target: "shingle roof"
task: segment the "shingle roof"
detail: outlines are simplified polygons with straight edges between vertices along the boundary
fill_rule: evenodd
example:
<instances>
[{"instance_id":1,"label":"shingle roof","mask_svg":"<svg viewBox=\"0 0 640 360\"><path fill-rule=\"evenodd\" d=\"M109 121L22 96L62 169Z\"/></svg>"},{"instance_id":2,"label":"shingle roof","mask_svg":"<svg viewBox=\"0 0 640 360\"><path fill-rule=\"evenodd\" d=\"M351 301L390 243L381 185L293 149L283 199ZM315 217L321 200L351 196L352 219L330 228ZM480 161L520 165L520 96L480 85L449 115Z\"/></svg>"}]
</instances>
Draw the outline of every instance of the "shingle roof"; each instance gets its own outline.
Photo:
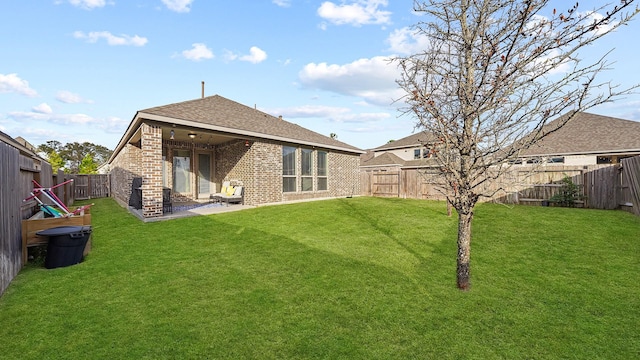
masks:
<instances>
[{"instance_id":1,"label":"shingle roof","mask_svg":"<svg viewBox=\"0 0 640 360\"><path fill-rule=\"evenodd\" d=\"M391 165L400 165L398 166L404 165L405 161L393 153L386 152L382 154L362 163L361 166L380 166L384 165L388 166Z\"/></svg>"},{"instance_id":2,"label":"shingle roof","mask_svg":"<svg viewBox=\"0 0 640 360\"><path fill-rule=\"evenodd\" d=\"M328 137L247 106L241 104L218 95L140 110L138 116L143 117L151 115L187 121L195 126L199 124L208 125L229 129L231 133L235 131L254 134L255 136L294 142L295 143L325 146L329 148L363 153L364 151L343 142Z\"/></svg>"},{"instance_id":3,"label":"shingle roof","mask_svg":"<svg viewBox=\"0 0 640 360\"><path fill-rule=\"evenodd\" d=\"M416 133L401 139L389 142L372 150L376 151L385 150L400 148L410 147L421 146L427 143L433 142L434 138L432 134L422 131Z\"/></svg>"},{"instance_id":4,"label":"shingle roof","mask_svg":"<svg viewBox=\"0 0 640 360\"><path fill-rule=\"evenodd\" d=\"M529 156L554 155L621 152L630 150L635 151L640 151L640 122L582 112L577 114L574 118L561 128L522 153ZM551 122L547 126L553 126L560 118Z\"/></svg>"},{"instance_id":5,"label":"shingle roof","mask_svg":"<svg viewBox=\"0 0 640 360\"><path fill-rule=\"evenodd\" d=\"M389 152L385 152L380 155L368 160L361 163L361 167L376 167L389 166L412 167L429 167L440 166L435 158L408 160L404 160L398 156Z\"/></svg>"}]
</instances>

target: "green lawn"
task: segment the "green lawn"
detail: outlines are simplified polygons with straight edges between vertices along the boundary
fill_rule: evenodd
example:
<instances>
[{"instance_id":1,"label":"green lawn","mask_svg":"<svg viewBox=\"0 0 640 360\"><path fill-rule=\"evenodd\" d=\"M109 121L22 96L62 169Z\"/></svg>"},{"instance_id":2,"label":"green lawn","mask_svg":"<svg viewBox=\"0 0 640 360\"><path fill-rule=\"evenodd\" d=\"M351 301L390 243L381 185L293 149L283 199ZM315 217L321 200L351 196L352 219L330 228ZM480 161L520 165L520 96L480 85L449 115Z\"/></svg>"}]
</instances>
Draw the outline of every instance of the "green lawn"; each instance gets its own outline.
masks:
<instances>
[{"instance_id":1,"label":"green lawn","mask_svg":"<svg viewBox=\"0 0 640 360\"><path fill-rule=\"evenodd\" d=\"M96 200L93 209L93 250L81 265L50 270L30 265L21 272L0 300L0 359L157 359L214 358L296 359L315 358L338 359L627 359L640 357L640 219L624 212L540 207L514 207L486 204L477 206L472 247L472 291L460 292L455 287L456 217L447 218L445 203L400 199L350 198L258 208L246 211L152 223L141 223L110 199Z\"/></svg>"}]
</instances>

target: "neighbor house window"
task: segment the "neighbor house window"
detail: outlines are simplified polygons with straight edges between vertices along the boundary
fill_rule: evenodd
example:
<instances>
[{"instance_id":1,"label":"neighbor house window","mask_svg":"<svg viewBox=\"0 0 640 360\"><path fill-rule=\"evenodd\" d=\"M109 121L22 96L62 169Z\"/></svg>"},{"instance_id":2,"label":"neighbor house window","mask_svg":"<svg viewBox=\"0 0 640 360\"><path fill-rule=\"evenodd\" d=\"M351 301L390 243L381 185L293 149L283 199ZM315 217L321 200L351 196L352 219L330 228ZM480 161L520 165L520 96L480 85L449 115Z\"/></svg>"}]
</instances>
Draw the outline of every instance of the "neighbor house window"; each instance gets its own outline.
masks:
<instances>
[{"instance_id":1,"label":"neighbor house window","mask_svg":"<svg viewBox=\"0 0 640 360\"><path fill-rule=\"evenodd\" d=\"M414 149L414 159L420 159L421 157L421 150L419 149Z\"/></svg>"},{"instance_id":2,"label":"neighbor house window","mask_svg":"<svg viewBox=\"0 0 640 360\"><path fill-rule=\"evenodd\" d=\"M608 156L598 156L597 159L597 164L609 164L613 163L612 158Z\"/></svg>"},{"instance_id":3,"label":"neighbor house window","mask_svg":"<svg viewBox=\"0 0 640 360\"><path fill-rule=\"evenodd\" d=\"M553 158L548 158L547 161L549 163L564 163L565 161L564 157L551 157Z\"/></svg>"},{"instance_id":4,"label":"neighbor house window","mask_svg":"<svg viewBox=\"0 0 640 360\"><path fill-rule=\"evenodd\" d=\"M296 147L283 146L283 192L296 192Z\"/></svg>"},{"instance_id":5,"label":"neighbor house window","mask_svg":"<svg viewBox=\"0 0 640 360\"><path fill-rule=\"evenodd\" d=\"M317 151L317 190L328 190L327 181L327 152L323 151Z\"/></svg>"},{"instance_id":6,"label":"neighbor house window","mask_svg":"<svg viewBox=\"0 0 640 360\"><path fill-rule=\"evenodd\" d=\"M307 149L303 148L301 151L301 191L313 191L313 156L313 149Z\"/></svg>"}]
</instances>

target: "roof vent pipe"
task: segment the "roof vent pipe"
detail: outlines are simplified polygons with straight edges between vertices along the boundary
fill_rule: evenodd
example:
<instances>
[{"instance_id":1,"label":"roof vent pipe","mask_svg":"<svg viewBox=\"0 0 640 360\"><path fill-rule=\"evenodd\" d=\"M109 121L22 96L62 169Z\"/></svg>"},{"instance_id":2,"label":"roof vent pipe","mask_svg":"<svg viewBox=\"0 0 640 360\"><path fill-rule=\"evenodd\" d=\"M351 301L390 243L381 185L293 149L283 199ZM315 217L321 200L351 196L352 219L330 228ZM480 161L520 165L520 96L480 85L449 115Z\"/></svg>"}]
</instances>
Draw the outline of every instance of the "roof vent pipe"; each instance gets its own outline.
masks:
<instances>
[{"instance_id":1,"label":"roof vent pipe","mask_svg":"<svg viewBox=\"0 0 640 360\"><path fill-rule=\"evenodd\" d=\"M205 97L204 93L205 95L205 82L203 81L201 81L201 97L203 98Z\"/></svg>"},{"instance_id":2,"label":"roof vent pipe","mask_svg":"<svg viewBox=\"0 0 640 360\"><path fill-rule=\"evenodd\" d=\"M279 115L279 120L282 120L283 118L283 116L281 115Z\"/></svg>"}]
</instances>

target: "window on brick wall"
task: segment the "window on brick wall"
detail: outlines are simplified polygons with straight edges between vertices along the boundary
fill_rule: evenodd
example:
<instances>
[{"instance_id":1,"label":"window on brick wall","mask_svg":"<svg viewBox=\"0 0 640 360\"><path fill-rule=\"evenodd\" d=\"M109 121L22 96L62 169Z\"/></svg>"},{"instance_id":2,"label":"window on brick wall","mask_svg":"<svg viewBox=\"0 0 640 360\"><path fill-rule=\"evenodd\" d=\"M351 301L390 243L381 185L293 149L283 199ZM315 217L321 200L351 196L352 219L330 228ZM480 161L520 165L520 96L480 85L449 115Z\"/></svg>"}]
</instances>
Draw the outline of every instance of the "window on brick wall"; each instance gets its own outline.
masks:
<instances>
[{"instance_id":1,"label":"window on brick wall","mask_svg":"<svg viewBox=\"0 0 640 360\"><path fill-rule=\"evenodd\" d=\"M304 148L301 151L301 191L313 191L313 150Z\"/></svg>"},{"instance_id":2,"label":"window on brick wall","mask_svg":"<svg viewBox=\"0 0 640 360\"><path fill-rule=\"evenodd\" d=\"M283 192L296 192L296 147L283 146Z\"/></svg>"},{"instance_id":3,"label":"window on brick wall","mask_svg":"<svg viewBox=\"0 0 640 360\"><path fill-rule=\"evenodd\" d=\"M327 152L323 151L317 151L317 184L318 190L328 190L327 182L328 184L327 177Z\"/></svg>"}]
</instances>

